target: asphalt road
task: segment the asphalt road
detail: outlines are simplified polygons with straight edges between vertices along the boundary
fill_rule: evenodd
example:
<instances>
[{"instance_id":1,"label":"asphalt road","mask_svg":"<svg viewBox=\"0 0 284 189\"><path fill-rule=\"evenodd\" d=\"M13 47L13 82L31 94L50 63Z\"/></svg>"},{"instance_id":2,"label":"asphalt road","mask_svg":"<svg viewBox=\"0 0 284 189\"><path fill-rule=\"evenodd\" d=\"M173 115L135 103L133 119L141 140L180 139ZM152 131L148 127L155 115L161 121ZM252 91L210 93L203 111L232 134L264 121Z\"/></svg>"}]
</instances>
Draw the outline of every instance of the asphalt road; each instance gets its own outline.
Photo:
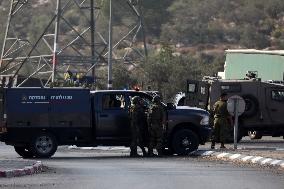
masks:
<instances>
[{"instance_id":1,"label":"asphalt road","mask_svg":"<svg viewBox=\"0 0 284 189\"><path fill-rule=\"evenodd\" d=\"M129 158L125 152L120 151L70 150L66 147L61 147L52 159L42 160L43 164L49 167L45 172L37 175L14 178L0 178L0 188L66 188L70 189L87 188L120 188L126 189L153 188L174 188L178 189L187 188L193 188L204 189L208 188L229 189L248 189L252 188L265 189L283 189L284 183L284 173L253 167L246 167L228 163L216 162L211 162L200 158L184 157L152 158ZM0 153L1 158L14 159L18 157L11 147L0 144Z\"/></svg>"}]
</instances>

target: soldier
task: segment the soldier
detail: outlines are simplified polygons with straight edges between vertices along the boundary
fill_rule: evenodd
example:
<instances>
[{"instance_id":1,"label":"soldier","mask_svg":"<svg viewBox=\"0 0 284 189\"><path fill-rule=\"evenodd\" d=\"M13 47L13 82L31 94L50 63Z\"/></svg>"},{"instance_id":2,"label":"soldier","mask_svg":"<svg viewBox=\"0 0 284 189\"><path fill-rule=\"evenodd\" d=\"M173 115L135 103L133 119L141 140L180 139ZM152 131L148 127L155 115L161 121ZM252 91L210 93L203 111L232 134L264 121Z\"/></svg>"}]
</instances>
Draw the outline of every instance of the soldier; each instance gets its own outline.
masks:
<instances>
[{"instance_id":1,"label":"soldier","mask_svg":"<svg viewBox=\"0 0 284 189\"><path fill-rule=\"evenodd\" d=\"M138 146L142 149L143 155L144 156L146 156L146 152L144 147L143 144L143 139L145 127L144 123L145 123L146 118L144 110L141 103L141 98L137 96L134 96L132 100L132 105L130 108L131 129L131 144L130 148L131 148L130 156L133 157L137 157L139 156L137 152L137 146Z\"/></svg>"},{"instance_id":2,"label":"soldier","mask_svg":"<svg viewBox=\"0 0 284 189\"><path fill-rule=\"evenodd\" d=\"M220 148L226 148L224 144L225 144L226 136L226 132L231 123L231 117L227 110L227 95L226 93L222 93L219 100L215 103L213 107L214 119L214 128L212 140L211 149L214 149L215 147L215 142L220 140L221 146Z\"/></svg>"},{"instance_id":3,"label":"soldier","mask_svg":"<svg viewBox=\"0 0 284 189\"><path fill-rule=\"evenodd\" d=\"M149 148L148 152L149 156L154 156L153 150L154 148L158 151L158 156L164 155L162 154L163 146L163 128L165 124L166 115L163 107L161 104L161 99L158 95L154 97L153 100L154 103L149 112Z\"/></svg>"}]
</instances>

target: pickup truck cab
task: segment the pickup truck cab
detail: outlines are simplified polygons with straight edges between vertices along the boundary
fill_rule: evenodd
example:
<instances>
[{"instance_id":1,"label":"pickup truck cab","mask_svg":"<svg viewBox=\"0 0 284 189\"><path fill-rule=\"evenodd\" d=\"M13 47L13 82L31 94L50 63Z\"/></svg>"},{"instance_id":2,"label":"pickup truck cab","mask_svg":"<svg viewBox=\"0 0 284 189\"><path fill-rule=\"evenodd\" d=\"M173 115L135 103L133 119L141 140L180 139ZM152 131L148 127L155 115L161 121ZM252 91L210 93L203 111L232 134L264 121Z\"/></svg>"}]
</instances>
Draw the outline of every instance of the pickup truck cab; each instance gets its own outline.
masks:
<instances>
[{"instance_id":1,"label":"pickup truck cab","mask_svg":"<svg viewBox=\"0 0 284 189\"><path fill-rule=\"evenodd\" d=\"M51 157L56 151L58 145L97 146L130 146L130 131L129 108L131 104L131 98L135 96L139 96L143 99L146 109L151 106L153 96L145 92L121 90L95 91L91 91L87 89L75 88L9 88L1 90L0 97L2 99L1 110L0 141L13 146L18 154L27 158L31 157L46 158ZM211 129L209 126L209 113L202 109L186 107L181 107L177 108L171 104L163 105L167 113L167 124L165 134L165 147L170 151L179 155L185 155L197 149L200 144L205 144L211 133Z\"/></svg>"}]
</instances>

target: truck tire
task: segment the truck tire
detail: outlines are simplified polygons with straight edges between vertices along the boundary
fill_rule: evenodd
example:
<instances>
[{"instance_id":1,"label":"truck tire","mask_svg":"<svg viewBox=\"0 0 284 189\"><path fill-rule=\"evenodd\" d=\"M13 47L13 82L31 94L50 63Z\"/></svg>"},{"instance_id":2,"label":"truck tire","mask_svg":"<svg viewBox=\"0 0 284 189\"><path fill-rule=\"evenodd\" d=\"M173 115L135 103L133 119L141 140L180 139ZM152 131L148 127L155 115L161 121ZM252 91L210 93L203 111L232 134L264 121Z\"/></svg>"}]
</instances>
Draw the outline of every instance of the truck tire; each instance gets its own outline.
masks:
<instances>
[{"instance_id":1,"label":"truck tire","mask_svg":"<svg viewBox=\"0 0 284 189\"><path fill-rule=\"evenodd\" d=\"M176 131L174 134L172 142L172 147L175 153L181 156L186 155L187 155L191 152L197 149L199 144L199 140L197 135L192 131L188 129L183 129Z\"/></svg>"},{"instance_id":2,"label":"truck tire","mask_svg":"<svg viewBox=\"0 0 284 189\"><path fill-rule=\"evenodd\" d=\"M248 131L248 136L249 136L251 140L260 139L262 138L262 133L260 131L256 131L255 130L251 131Z\"/></svg>"},{"instance_id":3,"label":"truck tire","mask_svg":"<svg viewBox=\"0 0 284 189\"><path fill-rule=\"evenodd\" d=\"M243 114L242 113L241 117L251 117L253 116L258 112L259 106L258 100L252 95L243 95L242 98L244 99L245 103L245 110Z\"/></svg>"},{"instance_id":4,"label":"truck tire","mask_svg":"<svg viewBox=\"0 0 284 189\"><path fill-rule=\"evenodd\" d=\"M34 155L33 154L29 149L30 148L24 147L14 146L14 148L17 154L19 154L21 157L26 158L33 158Z\"/></svg>"},{"instance_id":5,"label":"truck tire","mask_svg":"<svg viewBox=\"0 0 284 189\"><path fill-rule=\"evenodd\" d=\"M49 133L43 132L44 133L39 133L33 138L30 146L33 153L37 158L50 158L56 152L57 148L57 143L56 139L53 135Z\"/></svg>"}]
</instances>

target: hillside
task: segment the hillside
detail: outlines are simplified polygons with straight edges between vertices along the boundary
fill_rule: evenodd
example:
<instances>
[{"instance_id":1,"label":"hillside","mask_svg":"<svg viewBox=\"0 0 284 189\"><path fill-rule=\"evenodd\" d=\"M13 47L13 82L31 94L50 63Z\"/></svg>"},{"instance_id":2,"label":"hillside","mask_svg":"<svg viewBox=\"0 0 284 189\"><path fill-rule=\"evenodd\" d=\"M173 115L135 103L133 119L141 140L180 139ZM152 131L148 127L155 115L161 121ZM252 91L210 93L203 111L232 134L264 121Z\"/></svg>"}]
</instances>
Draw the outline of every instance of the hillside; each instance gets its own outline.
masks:
<instances>
[{"instance_id":1,"label":"hillside","mask_svg":"<svg viewBox=\"0 0 284 189\"><path fill-rule=\"evenodd\" d=\"M244 48L256 48L260 49L267 48L279 49L284 47L284 1L278 0L271 0L269 1L261 0L185 0L144 0L142 3L148 42L157 44L160 41L166 41L172 44L180 43L186 46L196 46L202 44L222 44L235 45ZM55 1L47 0L38 1L36 0L31 0L33 9L23 14L28 18L21 17L24 24L29 19L28 27L30 27L30 31L43 28L46 20L55 7ZM126 18L130 16L124 12L122 5L126 0L116 0L114 2L115 26L120 27L132 21ZM7 17L6 17L9 7L9 1L0 0L0 15L1 31L0 36L2 40ZM103 5L105 17L107 17L107 1L101 0L105 6ZM76 18L76 12L72 12L72 17ZM36 17L39 13L39 9L41 17Z\"/></svg>"}]
</instances>

